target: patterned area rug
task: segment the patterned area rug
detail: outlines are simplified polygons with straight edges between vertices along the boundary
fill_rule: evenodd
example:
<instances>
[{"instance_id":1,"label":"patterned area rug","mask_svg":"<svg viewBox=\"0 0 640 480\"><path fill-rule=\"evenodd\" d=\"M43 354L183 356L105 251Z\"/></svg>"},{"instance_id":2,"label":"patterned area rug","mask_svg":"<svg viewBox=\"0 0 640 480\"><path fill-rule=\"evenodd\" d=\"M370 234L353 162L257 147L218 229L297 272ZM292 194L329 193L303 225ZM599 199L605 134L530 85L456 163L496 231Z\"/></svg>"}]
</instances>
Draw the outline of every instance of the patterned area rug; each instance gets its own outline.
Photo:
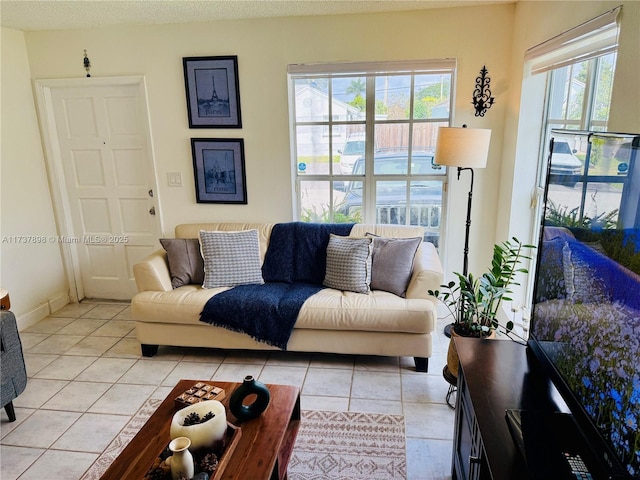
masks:
<instances>
[{"instance_id":1,"label":"patterned area rug","mask_svg":"<svg viewBox=\"0 0 640 480\"><path fill-rule=\"evenodd\" d=\"M350 412L302 411L302 420L288 469L288 479L295 480L406 480L406 458L404 417L400 415ZM134 436L159 405L162 400L152 399L147 401L84 475L81 480L98 480L103 473Z\"/></svg>"},{"instance_id":2,"label":"patterned area rug","mask_svg":"<svg viewBox=\"0 0 640 480\"><path fill-rule=\"evenodd\" d=\"M406 479L406 458L404 417L400 415L349 412L303 411L301 424L288 470L288 479L293 480L320 480L331 479L339 480L372 479L377 480Z\"/></svg>"}]
</instances>

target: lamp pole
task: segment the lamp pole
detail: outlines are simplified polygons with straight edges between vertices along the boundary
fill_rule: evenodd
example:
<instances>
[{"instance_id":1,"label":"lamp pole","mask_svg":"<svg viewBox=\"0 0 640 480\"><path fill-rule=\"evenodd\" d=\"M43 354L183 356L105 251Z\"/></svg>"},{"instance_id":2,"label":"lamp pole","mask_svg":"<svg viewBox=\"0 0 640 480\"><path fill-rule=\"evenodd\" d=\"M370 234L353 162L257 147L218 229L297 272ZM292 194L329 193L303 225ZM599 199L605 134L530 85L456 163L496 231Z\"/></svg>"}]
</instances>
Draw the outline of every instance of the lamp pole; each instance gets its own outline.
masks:
<instances>
[{"instance_id":1,"label":"lamp pole","mask_svg":"<svg viewBox=\"0 0 640 480\"><path fill-rule=\"evenodd\" d=\"M457 167L457 179L460 180L461 171L469 171L471 175L470 189L468 193L467 212L466 222L465 239L463 255L463 275L466 279L468 272L468 261L469 243L471 219L472 200L474 180L474 172L473 168L467 167ZM444 327L444 333L447 337L451 337L451 331L453 328L454 324L452 323ZM464 298L461 298L461 303L459 312L462 319L464 316Z\"/></svg>"},{"instance_id":2,"label":"lamp pole","mask_svg":"<svg viewBox=\"0 0 640 480\"><path fill-rule=\"evenodd\" d=\"M464 168L462 167L458 167L458 173L457 178L460 179L460 175L463 170L469 171L471 175L470 189L468 193L468 201L466 223L465 240L463 256L463 275L466 277L468 273L468 262L469 242L471 219L472 198L474 181L474 170L469 167Z\"/></svg>"}]
</instances>

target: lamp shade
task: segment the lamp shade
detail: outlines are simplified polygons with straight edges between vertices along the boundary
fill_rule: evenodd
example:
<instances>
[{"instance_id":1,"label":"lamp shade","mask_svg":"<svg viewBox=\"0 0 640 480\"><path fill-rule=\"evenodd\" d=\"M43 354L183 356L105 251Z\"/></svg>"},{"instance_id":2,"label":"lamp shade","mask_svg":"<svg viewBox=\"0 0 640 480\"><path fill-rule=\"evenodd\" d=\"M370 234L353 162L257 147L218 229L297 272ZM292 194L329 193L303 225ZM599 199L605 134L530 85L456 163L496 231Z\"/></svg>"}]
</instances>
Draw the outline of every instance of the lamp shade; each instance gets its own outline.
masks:
<instances>
[{"instance_id":1,"label":"lamp shade","mask_svg":"<svg viewBox=\"0 0 640 480\"><path fill-rule=\"evenodd\" d=\"M487 129L477 129L461 127L440 127L438 130L438 136L436 144L435 161L438 165L451 166L466 168L485 168L487 161L491 134L491 130Z\"/></svg>"}]
</instances>

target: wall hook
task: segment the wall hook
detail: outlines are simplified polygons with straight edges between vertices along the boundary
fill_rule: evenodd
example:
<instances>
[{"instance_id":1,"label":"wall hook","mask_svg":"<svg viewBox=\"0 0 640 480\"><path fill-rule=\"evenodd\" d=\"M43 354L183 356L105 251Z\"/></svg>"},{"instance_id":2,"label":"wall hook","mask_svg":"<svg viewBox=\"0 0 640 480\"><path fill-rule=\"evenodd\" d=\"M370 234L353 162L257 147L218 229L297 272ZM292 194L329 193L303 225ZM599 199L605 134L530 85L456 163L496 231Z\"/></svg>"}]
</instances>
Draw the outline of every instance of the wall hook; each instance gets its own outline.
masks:
<instances>
[{"instance_id":1,"label":"wall hook","mask_svg":"<svg viewBox=\"0 0 640 480\"><path fill-rule=\"evenodd\" d=\"M84 57L83 62L84 68L86 72L86 77L91 77L90 72L91 66L89 58L88 59L86 48L84 51Z\"/></svg>"}]
</instances>

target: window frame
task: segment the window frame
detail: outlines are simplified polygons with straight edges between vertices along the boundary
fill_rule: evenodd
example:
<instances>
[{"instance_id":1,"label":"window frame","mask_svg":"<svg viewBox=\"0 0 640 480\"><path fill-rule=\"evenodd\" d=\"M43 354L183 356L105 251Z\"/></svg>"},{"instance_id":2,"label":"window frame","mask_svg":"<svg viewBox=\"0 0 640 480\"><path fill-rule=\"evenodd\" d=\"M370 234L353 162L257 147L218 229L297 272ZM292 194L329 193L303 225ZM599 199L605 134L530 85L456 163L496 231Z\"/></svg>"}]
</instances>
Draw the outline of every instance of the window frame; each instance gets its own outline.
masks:
<instances>
[{"instance_id":1,"label":"window frame","mask_svg":"<svg viewBox=\"0 0 640 480\"><path fill-rule=\"evenodd\" d=\"M408 162L406 174L382 175L374 172L374 160L376 153L376 127L382 125L404 124L408 130L407 158L412 158L413 151L414 128L420 124L434 124L436 133L438 126L448 126L453 124L457 63L454 59L391 62L371 62L301 65L289 65L288 78L290 107L289 111L291 140L291 163L294 215L296 220L300 220L303 215L301 182L327 181L329 188L329 222L333 220L336 206L333 192L334 182L363 182L362 223L377 223L376 182L392 180L406 182L406 198L410 199L412 182L435 180L442 183L442 191L438 227L430 229L431 235L443 242L445 234L448 172L444 166L442 174L416 174L411 171L411 161ZM347 175L339 171L339 164L332 159L337 147L333 134L329 136L329 172L325 174L301 174L298 165L298 127L323 126L325 131L334 132L336 128L354 126L363 128L366 141L364 158L366 167L364 176ZM449 75L448 115L428 118L415 118L415 80L417 76L442 74ZM409 114L404 119L376 119L376 80L382 77L402 75L411 77L408 102ZM365 82L365 117L361 120L352 121L334 118L333 78L363 78ZM296 109L296 80L314 78L327 79L328 110L327 117L317 121L298 121ZM405 224L411 224L411 204L408 200L404 220ZM433 147L435 155L435 133L433 133Z\"/></svg>"}]
</instances>

